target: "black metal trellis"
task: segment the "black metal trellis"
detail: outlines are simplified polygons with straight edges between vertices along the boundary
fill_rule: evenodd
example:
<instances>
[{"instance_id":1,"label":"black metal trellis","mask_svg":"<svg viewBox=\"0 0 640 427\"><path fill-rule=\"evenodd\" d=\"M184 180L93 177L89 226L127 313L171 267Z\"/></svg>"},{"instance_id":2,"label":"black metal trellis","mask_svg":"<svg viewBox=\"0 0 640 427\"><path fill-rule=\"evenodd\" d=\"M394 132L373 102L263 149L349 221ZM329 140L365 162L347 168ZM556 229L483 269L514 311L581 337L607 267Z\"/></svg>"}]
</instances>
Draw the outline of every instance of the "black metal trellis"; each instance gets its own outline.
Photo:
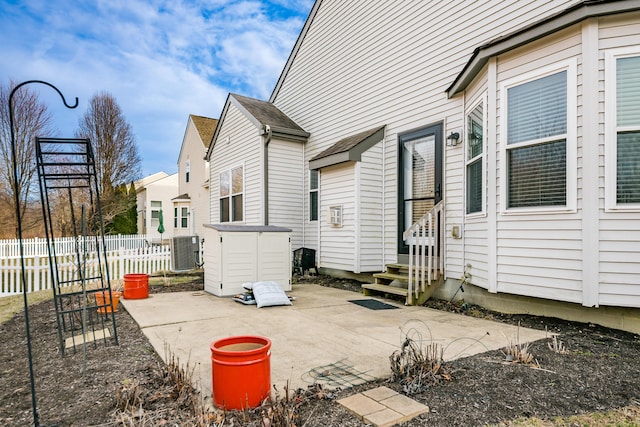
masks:
<instances>
[{"instance_id":1,"label":"black metal trellis","mask_svg":"<svg viewBox=\"0 0 640 427\"><path fill-rule=\"evenodd\" d=\"M90 141L85 139L36 138L36 159L47 244L49 248L49 261L56 313L60 351L64 355L67 349L75 349L80 344L85 352L88 342L95 347L101 342L105 345L118 344L115 314L111 309L112 293L104 236L104 230L94 156ZM55 238L56 234L52 206L56 202L58 213L67 206L70 220L68 231L75 240L74 254L56 254Z\"/></svg>"},{"instance_id":2,"label":"black metal trellis","mask_svg":"<svg viewBox=\"0 0 640 427\"><path fill-rule=\"evenodd\" d=\"M56 91L60 96L65 106L70 109L75 109L78 105L78 99L76 96L74 105L69 105L60 91L53 85L47 82L38 80L29 80L16 85L11 92L9 96L8 103L10 124L11 146L11 158L12 176L16 185L14 191L14 197L17 226L17 236L19 243L19 250L21 262L21 282L23 293L23 299L25 314L26 334L28 354L33 419L35 427L39 427L39 419L37 409L37 403L35 387L35 379L33 367L33 363L29 317L28 308L26 272L24 257L22 222L20 212L20 192L18 187L19 177L17 161L17 149L15 139L13 101L13 96L17 90L26 85L31 84L42 84L50 87Z\"/></svg>"},{"instance_id":3,"label":"black metal trellis","mask_svg":"<svg viewBox=\"0 0 640 427\"><path fill-rule=\"evenodd\" d=\"M53 288L60 348L63 356L66 348L76 348L77 330L81 332L82 345L86 355L87 341L118 344L115 316L110 308L113 295L111 291L109 272L105 248L104 232L94 157L89 140L69 139L36 138L37 164L45 228L49 251L50 273L54 284ZM11 92L8 99L11 142L11 157L12 177L16 185L14 197L21 268L20 278L23 294L33 418L33 426L39 427L30 327L22 222L20 211L19 175L14 123L13 97L17 90L28 84L42 84L56 90L66 108L73 109L79 105L77 96L74 105L69 105L60 90L50 83L39 80L29 80L16 85ZM73 263L75 270L73 274L61 274L61 260L55 252L55 241L50 198L53 192L65 192L70 209L73 234L76 240L75 251L67 261ZM106 292L108 296L100 303L96 301L97 292ZM96 259L93 264L88 262L89 253ZM68 291L73 287L81 286L79 291ZM77 212L79 206L81 211L78 219Z\"/></svg>"}]
</instances>

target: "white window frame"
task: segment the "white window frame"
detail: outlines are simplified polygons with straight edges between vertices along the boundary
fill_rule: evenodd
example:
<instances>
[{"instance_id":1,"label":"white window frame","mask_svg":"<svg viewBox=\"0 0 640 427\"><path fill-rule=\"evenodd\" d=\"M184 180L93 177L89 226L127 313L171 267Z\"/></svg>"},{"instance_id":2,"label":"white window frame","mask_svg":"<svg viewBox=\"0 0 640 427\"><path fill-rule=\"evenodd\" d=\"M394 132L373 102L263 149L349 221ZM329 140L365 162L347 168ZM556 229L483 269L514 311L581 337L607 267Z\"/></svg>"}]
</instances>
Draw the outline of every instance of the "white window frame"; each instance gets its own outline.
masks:
<instances>
[{"instance_id":1,"label":"white window frame","mask_svg":"<svg viewBox=\"0 0 640 427\"><path fill-rule=\"evenodd\" d=\"M162 201L155 200L151 200L150 203L150 210L151 214L150 219L150 228L157 228L159 225L159 213L162 209ZM159 206L155 206L153 205L159 202Z\"/></svg>"},{"instance_id":2,"label":"white window frame","mask_svg":"<svg viewBox=\"0 0 640 427\"><path fill-rule=\"evenodd\" d=\"M186 160L185 165L185 182L188 183L190 182L190 160Z\"/></svg>"},{"instance_id":3,"label":"white window frame","mask_svg":"<svg viewBox=\"0 0 640 427\"><path fill-rule=\"evenodd\" d=\"M506 80L499 84L500 108L500 131L499 135L500 147L500 213L504 215L512 215L538 213L577 213L577 77L577 61L574 57L523 74ZM564 137L566 144L566 206L558 206L526 207L507 208L508 179L507 174L507 150L542 143L545 139L524 142L513 144L508 147L507 140L507 89L514 87L558 73L566 70L567 80L567 131ZM563 137L561 135L554 135L550 140Z\"/></svg>"},{"instance_id":4,"label":"white window frame","mask_svg":"<svg viewBox=\"0 0 640 427\"><path fill-rule=\"evenodd\" d=\"M309 170L309 213L308 222L315 222L319 220L320 210L319 190L320 184L320 170ZM316 202L315 219L310 218L313 212L311 211L312 206L311 202L313 193L316 195ZM312 180L311 179L313 173L317 174L316 184L316 188L312 188L311 185Z\"/></svg>"},{"instance_id":5,"label":"white window frame","mask_svg":"<svg viewBox=\"0 0 640 427\"><path fill-rule=\"evenodd\" d=\"M184 229L189 228L189 211L188 206L181 206L180 209L180 228Z\"/></svg>"},{"instance_id":6,"label":"white window frame","mask_svg":"<svg viewBox=\"0 0 640 427\"><path fill-rule=\"evenodd\" d=\"M230 183L230 192L228 196L224 196L229 198L229 221L225 221L224 223L245 223L246 211L245 185L246 179L246 169L244 163L225 169L218 174L218 206L219 222L223 224L223 217L220 208L220 202L223 198L220 193L220 183L222 174L229 173ZM242 195L242 220L233 220L233 196ZM242 190L239 192L233 193L233 171L239 168L242 168Z\"/></svg>"},{"instance_id":7,"label":"white window frame","mask_svg":"<svg viewBox=\"0 0 640 427\"><path fill-rule=\"evenodd\" d=\"M633 212L640 212L640 203L617 204L617 135L619 131L627 131L640 130L640 126L617 126L617 90L616 71L617 59L622 58L640 56L640 46L631 46L627 47L605 50L605 211L612 212L618 211Z\"/></svg>"},{"instance_id":8,"label":"white window frame","mask_svg":"<svg viewBox=\"0 0 640 427\"><path fill-rule=\"evenodd\" d=\"M174 218L174 229L177 229L178 227L178 212L179 208L178 206L174 206L174 210L173 214Z\"/></svg>"},{"instance_id":9,"label":"white window frame","mask_svg":"<svg viewBox=\"0 0 640 427\"><path fill-rule=\"evenodd\" d=\"M343 205L334 205L329 207L328 217L328 221L330 225L334 227L338 227L338 228L343 226Z\"/></svg>"},{"instance_id":10,"label":"white window frame","mask_svg":"<svg viewBox=\"0 0 640 427\"><path fill-rule=\"evenodd\" d=\"M487 121L488 117L487 98L487 93L485 92L470 104L470 107L466 110L464 118L464 135L463 139L464 147L464 158L465 160L463 176L464 188L464 211L467 218L482 217L486 217L487 177L487 168L486 159L488 146L487 141ZM467 213L467 193L468 189L467 180L467 171L470 164L478 160L478 155L472 159L469 159L468 137L470 130L468 127L468 116L481 104L483 105L482 130L483 130L482 141L482 152L479 160L482 166L482 197L481 210L473 213Z\"/></svg>"}]
</instances>

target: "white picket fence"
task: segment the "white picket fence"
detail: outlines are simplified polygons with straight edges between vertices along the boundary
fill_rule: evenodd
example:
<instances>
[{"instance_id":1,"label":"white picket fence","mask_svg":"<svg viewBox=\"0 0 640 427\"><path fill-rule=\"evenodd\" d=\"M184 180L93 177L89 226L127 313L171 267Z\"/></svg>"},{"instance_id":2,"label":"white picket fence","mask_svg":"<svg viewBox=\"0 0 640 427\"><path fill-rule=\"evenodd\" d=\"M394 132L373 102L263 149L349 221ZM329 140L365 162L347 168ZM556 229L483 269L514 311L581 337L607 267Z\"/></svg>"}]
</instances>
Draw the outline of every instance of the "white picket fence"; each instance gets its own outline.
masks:
<instances>
[{"instance_id":1,"label":"white picket fence","mask_svg":"<svg viewBox=\"0 0 640 427\"><path fill-rule=\"evenodd\" d=\"M146 235L109 235L105 237L105 246L107 251L111 251L121 249L136 249L150 246L149 241ZM55 254L67 254L76 253L76 246L82 247L86 244L88 252L95 251L96 237L90 236L85 238L76 239L72 237L55 238ZM31 239L23 239L23 249L25 257L43 256L47 256L48 252L47 247L47 242L45 238L35 238ZM9 240L0 240L0 257L16 257L20 256L19 242L16 238Z\"/></svg>"},{"instance_id":2,"label":"white picket fence","mask_svg":"<svg viewBox=\"0 0 640 427\"><path fill-rule=\"evenodd\" d=\"M133 273L142 273L151 274L156 272L170 269L171 257L170 245L150 246L134 249L125 249L107 250L106 255L109 274L113 286L121 280L124 274ZM52 283L48 256L45 251L44 255L25 256L25 272L27 293L52 288ZM18 294L22 294L21 265L20 256L1 256L0 261L0 297ZM69 281L79 278L75 253L57 254L58 272L60 282ZM82 261L86 277L99 277L99 265L96 252L88 252ZM103 272L102 276L106 277L106 273Z\"/></svg>"}]
</instances>

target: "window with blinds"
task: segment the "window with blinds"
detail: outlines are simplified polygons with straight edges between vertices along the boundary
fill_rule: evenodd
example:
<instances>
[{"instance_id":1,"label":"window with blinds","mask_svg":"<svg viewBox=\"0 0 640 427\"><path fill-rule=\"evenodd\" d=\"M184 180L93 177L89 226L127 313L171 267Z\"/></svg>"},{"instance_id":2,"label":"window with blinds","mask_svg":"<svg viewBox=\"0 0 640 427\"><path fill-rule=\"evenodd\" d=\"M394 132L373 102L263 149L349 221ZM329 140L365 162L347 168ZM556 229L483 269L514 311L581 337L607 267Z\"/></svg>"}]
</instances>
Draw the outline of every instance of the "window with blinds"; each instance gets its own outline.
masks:
<instances>
[{"instance_id":1,"label":"window with blinds","mask_svg":"<svg viewBox=\"0 0 640 427\"><path fill-rule=\"evenodd\" d=\"M616 58L616 189L616 204L635 204L640 203L640 56Z\"/></svg>"},{"instance_id":2,"label":"window with blinds","mask_svg":"<svg viewBox=\"0 0 640 427\"><path fill-rule=\"evenodd\" d=\"M507 133L506 155L507 163L507 208L514 208L556 206L567 206L567 71L565 70L547 76L508 88L506 93Z\"/></svg>"},{"instance_id":3,"label":"window with blinds","mask_svg":"<svg viewBox=\"0 0 640 427\"><path fill-rule=\"evenodd\" d=\"M484 129L483 125L484 119L483 104L481 101L472 111L467 117L467 128L466 183L466 213L471 214L483 211L483 153Z\"/></svg>"}]
</instances>

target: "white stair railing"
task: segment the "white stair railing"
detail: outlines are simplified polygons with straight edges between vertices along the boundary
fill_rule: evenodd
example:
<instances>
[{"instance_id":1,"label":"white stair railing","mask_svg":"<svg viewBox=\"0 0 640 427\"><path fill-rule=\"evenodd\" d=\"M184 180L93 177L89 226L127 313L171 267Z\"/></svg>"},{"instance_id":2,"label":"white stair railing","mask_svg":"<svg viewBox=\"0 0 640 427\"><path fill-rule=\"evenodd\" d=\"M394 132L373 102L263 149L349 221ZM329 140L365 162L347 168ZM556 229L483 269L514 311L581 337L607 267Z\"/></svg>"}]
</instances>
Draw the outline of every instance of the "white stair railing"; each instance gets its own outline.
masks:
<instances>
[{"instance_id":1,"label":"white stair railing","mask_svg":"<svg viewBox=\"0 0 640 427\"><path fill-rule=\"evenodd\" d=\"M442 240L444 236L444 202L440 201L428 212L424 215L403 233L403 240L408 241L409 253L408 292L411 302L427 289L430 284L444 274L444 261Z\"/></svg>"}]
</instances>

